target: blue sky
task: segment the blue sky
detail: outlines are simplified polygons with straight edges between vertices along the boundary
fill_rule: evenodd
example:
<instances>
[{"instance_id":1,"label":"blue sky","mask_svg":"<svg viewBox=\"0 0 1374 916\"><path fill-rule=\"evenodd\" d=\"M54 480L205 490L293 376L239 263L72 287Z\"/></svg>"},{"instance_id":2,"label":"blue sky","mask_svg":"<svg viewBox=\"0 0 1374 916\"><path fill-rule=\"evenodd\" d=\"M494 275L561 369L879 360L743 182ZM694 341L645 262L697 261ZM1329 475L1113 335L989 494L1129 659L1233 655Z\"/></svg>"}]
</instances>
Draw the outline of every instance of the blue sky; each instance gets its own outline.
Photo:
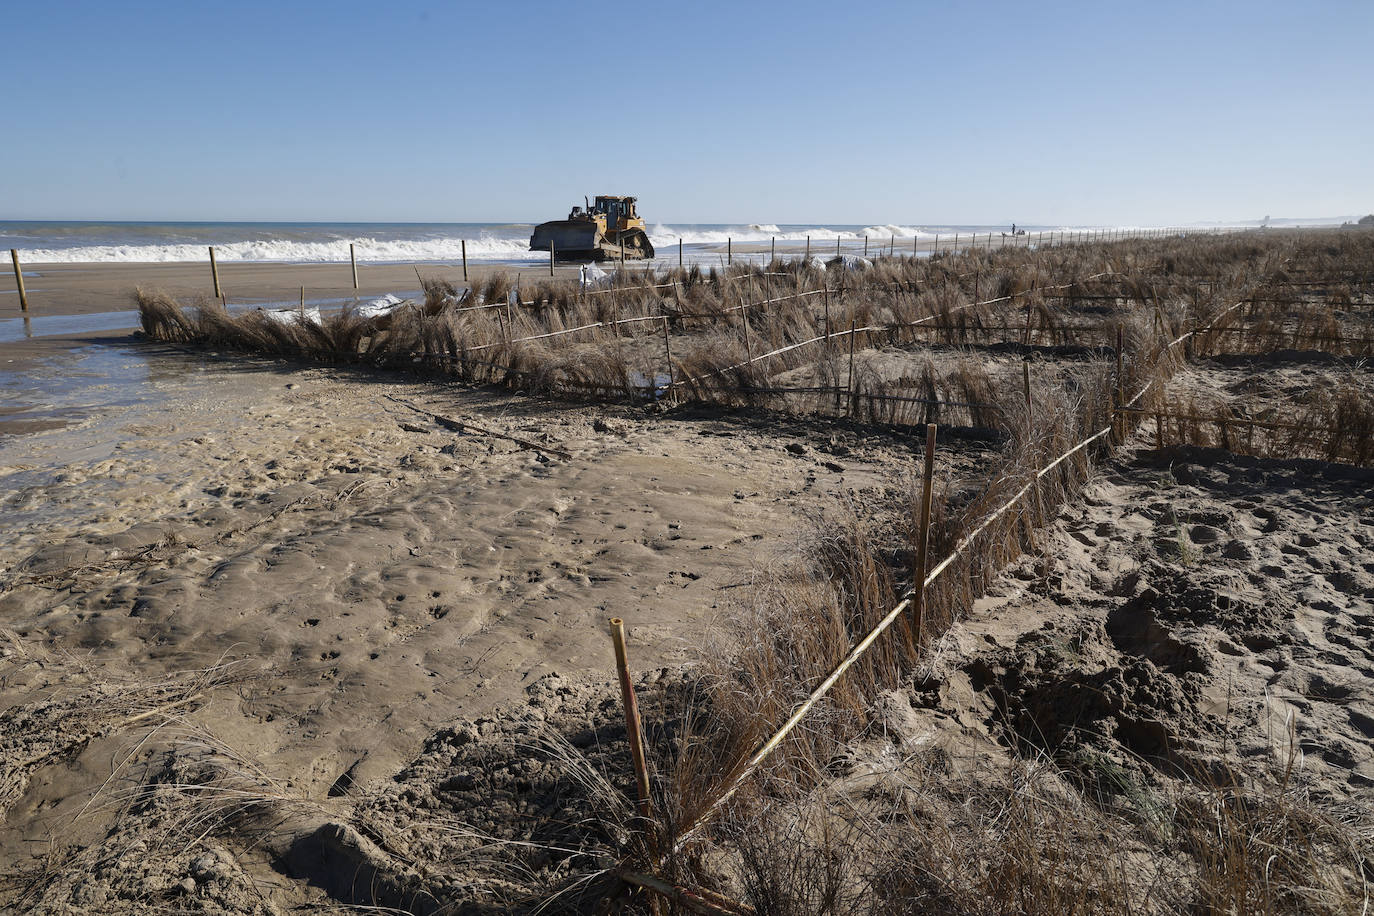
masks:
<instances>
[{"instance_id":1,"label":"blue sky","mask_svg":"<svg viewBox=\"0 0 1374 916\"><path fill-rule=\"evenodd\" d=\"M620 18L589 2L461 3L179 3L35 3L7 12L0 80L7 89L6 140L0 147L0 219L240 219L451 221L536 220L559 216L585 193L634 193L653 222L723 222L1161 224L1278 216L1313 217L1374 211L1374 2L951 3L642 3Z\"/></svg>"}]
</instances>

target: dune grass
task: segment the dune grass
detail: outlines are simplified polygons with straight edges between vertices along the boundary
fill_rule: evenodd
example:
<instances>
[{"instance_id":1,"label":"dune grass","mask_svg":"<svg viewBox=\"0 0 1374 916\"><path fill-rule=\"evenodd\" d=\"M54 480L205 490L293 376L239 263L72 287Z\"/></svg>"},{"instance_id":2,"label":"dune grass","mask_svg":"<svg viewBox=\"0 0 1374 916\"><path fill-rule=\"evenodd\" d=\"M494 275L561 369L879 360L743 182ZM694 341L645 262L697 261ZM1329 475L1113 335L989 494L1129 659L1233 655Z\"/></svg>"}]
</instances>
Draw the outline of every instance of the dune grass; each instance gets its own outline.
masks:
<instances>
[{"instance_id":1,"label":"dune grass","mask_svg":"<svg viewBox=\"0 0 1374 916\"><path fill-rule=\"evenodd\" d=\"M930 644L979 597L991 576L1023 552L1036 550L1037 532L1077 493L1110 449L1155 414L1203 416L1168 427L1169 440L1212 445L1207 405L1171 400L1168 383L1189 357L1310 349L1358 359L1368 332L1374 242L1368 233L1285 233L973 252L922 259L879 257L867 271L823 271L798 261L724 270L646 271L590 293L559 282L524 288L508 307L510 289L494 278L470 295L437 283L426 308L397 313L385 328L346 312L314 326L227 315L212 302L183 306L155 293L139 293L144 330L159 340L436 375L568 398L672 400L845 418L857 424L963 426L992 433L999 452L980 486L936 495L931 555L938 558L977 529L976 539L926 596L924 644L902 620L854 667L711 825L709 845L675 843L732 780L745 760L838 660L911 587L917 493L885 528L857 513L825 519L789 561L767 572L737 610L732 637L705 658L693 704L657 765L654 835L633 862L673 882L734 890L761 912L1133 913L1138 912L1358 912L1365 899L1366 835L1330 815L1289 772L1232 779L1179 777L1145 807L1089 795L1049 758L1023 758L997 780L963 784L937 772L938 757L908 760L895 802L858 807L830 796L838 758L876 726L884 695L931 674ZM1369 391L1355 378L1316 388L1282 415L1289 429L1243 446L1272 454L1297 449L1331 460L1368 465L1374 440ZM991 369L987 352L1036 357L1036 373ZM1044 476L1039 469L1107 426L1116 430ZM1029 495L985 528L989 512L1023 489ZM895 375L878 356L911 360ZM1221 445L1242 449L1220 424ZM1141 410L1118 419L1123 402Z\"/></svg>"}]
</instances>

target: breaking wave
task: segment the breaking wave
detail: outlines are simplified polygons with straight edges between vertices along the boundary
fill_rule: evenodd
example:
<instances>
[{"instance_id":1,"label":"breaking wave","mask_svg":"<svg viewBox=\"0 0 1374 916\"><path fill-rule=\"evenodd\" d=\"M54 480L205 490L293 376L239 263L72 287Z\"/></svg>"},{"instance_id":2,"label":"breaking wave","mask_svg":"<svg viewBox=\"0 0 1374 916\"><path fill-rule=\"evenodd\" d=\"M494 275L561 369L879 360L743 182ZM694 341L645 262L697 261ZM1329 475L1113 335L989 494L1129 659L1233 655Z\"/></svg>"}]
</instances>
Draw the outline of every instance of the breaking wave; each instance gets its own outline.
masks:
<instances>
[{"instance_id":1,"label":"breaking wave","mask_svg":"<svg viewBox=\"0 0 1374 916\"><path fill-rule=\"evenodd\" d=\"M53 249L26 249L23 254L25 264L76 262L192 262L208 260L207 246L196 244L137 245L100 245ZM327 241L256 240L215 244L216 258L222 262L347 262L349 258L348 242ZM454 261L462 258L462 239L442 238L399 240L360 238L354 241L358 259L365 262ZM546 252L531 252L525 239L480 238L467 240L467 257L471 260L546 260Z\"/></svg>"},{"instance_id":2,"label":"breaking wave","mask_svg":"<svg viewBox=\"0 0 1374 916\"><path fill-rule=\"evenodd\" d=\"M834 229L821 226L783 229L771 224L752 224L735 228L706 230L686 229L681 231L659 223L650 232L651 241L656 247L665 248L676 245L680 237L684 244L724 245L727 241L740 242L765 242L775 239L779 241L799 242L809 238L813 241L822 241L874 239L907 239L932 237L935 233L914 227L891 225L865 227L861 229Z\"/></svg>"}]
</instances>

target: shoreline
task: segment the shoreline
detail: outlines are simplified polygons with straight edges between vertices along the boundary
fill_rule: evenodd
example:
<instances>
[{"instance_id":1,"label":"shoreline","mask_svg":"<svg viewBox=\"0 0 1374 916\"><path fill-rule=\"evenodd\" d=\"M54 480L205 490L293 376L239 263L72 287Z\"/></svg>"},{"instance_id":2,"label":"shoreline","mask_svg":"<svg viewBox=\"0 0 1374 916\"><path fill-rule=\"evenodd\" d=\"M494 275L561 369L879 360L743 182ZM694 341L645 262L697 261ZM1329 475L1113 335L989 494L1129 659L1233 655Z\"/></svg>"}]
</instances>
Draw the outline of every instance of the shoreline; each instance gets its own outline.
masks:
<instances>
[{"instance_id":1,"label":"shoreline","mask_svg":"<svg viewBox=\"0 0 1374 916\"><path fill-rule=\"evenodd\" d=\"M420 276L444 278L460 284L476 284L497 273L542 280L550 278L547 260L521 261L471 258L464 281L462 261L357 262L358 288L354 288L349 260L304 262L219 260L221 290L232 304L296 303L304 286L306 299L376 296L418 290ZM28 317L93 314L133 309L133 292L140 287L164 291L178 299L214 295L213 276L209 259L194 261L86 261L26 263L19 251L29 306ZM767 258L774 249L779 257L798 257L807 253L826 259L836 256L835 240L816 239L810 244L789 239L771 246L769 242L736 240L732 243L690 243L684 252L684 263L705 268L725 265L733 253L734 260ZM23 317L13 271L7 264L0 272L0 321ZM936 249L950 251L954 240L968 237L951 235L902 241L894 250L899 255L929 256ZM845 239L838 251L844 255L877 257L894 249L884 240ZM627 270L676 268L678 253L673 245L649 261L627 262ZM577 263L555 264L555 279L577 279L581 265ZM1009 242L996 235L990 241L1000 248ZM608 272L615 269L614 261L597 265Z\"/></svg>"},{"instance_id":2,"label":"shoreline","mask_svg":"<svg viewBox=\"0 0 1374 916\"><path fill-rule=\"evenodd\" d=\"M23 266L30 319L134 310L133 293L139 287L163 290L176 298L212 297L214 288L209 259L204 262L70 262ZM353 288L350 263L221 262L218 266L221 289L231 303L296 302L304 285L306 298L337 297L375 297L400 290L416 290L420 284L417 276L442 277L462 282L463 265L440 262L392 264L358 264L358 289ZM7 269L0 276L0 320L23 317L12 271ZM494 262L468 265L469 282L477 282L497 272L536 273L536 267L522 268ZM558 266L558 277L577 278L577 266ZM547 278L547 264L537 268Z\"/></svg>"}]
</instances>

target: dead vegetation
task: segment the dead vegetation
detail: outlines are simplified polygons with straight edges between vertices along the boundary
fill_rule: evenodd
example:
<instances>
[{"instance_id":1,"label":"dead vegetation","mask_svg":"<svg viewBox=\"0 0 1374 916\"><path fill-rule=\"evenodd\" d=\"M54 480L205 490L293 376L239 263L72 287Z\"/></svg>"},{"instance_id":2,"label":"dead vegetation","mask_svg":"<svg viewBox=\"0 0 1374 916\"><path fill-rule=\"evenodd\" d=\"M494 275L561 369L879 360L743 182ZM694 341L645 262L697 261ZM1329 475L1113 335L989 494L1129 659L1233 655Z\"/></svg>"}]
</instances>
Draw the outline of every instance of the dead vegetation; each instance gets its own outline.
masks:
<instances>
[{"instance_id":1,"label":"dead vegetation","mask_svg":"<svg viewBox=\"0 0 1374 916\"><path fill-rule=\"evenodd\" d=\"M1135 427L1156 418L1162 440L1365 465L1374 459L1374 397L1360 374L1279 402L1238 395L1224 404L1181 397L1168 383L1189 357L1253 356L1298 349L1355 361L1371 355L1371 253L1368 233L1292 233L968 253L927 259L879 258L868 271L819 271L806 263L624 275L603 291L550 283L519 291L515 305L500 277L467 295L441 280L426 283L427 305L395 313L385 327L346 311L317 325L226 313L213 302L184 306L155 293L139 293L145 333L158 340L339 363L371 365L573 398L685 401L843 418L856 424L960 426L994 436L1001 454L980 481L956 481L936 497L931 556L964 549L926 595L923 638L904 617L873 646L726 805L717 802L744 772L744 764L845 653L912 589L916 493L882 525L859 514L825 520L794 561L762 578L738 607L734 639L705 663L657 754L653 825L631 823L622 798L609 821L586 826L622 866L719 899L704 911L777 913L918 912L968 913L1361 912L1368 907L1369 825L1314 798L1294 768L1247 768L1160 774L1153 759L1126 773L1099 761L1093 781L1055 757L1058 748L1020 745L1011 768L961 776L937 753L914 753L888 768L871 792L857 796L837 791L838 763L882 727L881 710L891 692L933 682L932 645L1006 563L1037 548L1037 532L1079 491L1099 461ZM560 874L563 886L604 889L607 866ZM568 893L554 900L575 910L587 897ZM647 906L647 897L625 893L620 902Z\"/></svg>"}]
</instances>

